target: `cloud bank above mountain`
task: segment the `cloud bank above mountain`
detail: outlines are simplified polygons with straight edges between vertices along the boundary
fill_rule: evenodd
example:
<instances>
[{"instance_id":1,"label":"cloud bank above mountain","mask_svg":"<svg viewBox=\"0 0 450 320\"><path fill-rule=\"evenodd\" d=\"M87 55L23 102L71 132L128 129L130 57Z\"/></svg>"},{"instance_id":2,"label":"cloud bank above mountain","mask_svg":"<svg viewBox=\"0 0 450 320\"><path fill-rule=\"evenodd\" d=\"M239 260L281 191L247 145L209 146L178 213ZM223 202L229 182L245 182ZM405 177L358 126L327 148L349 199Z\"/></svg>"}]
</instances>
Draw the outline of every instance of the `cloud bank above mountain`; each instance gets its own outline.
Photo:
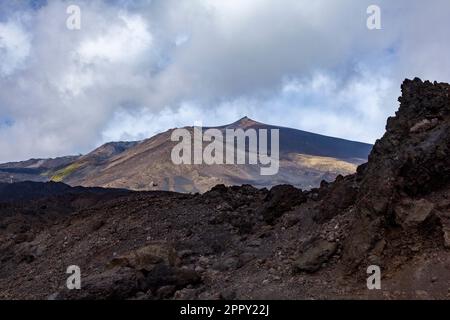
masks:
<instances>
[{"instance_id":1,"label":"cloud bank above mountain","mask_svg":"<svg viewBox=\"0 0 450 320\"><path fill-rule=\"evenodd\" d=\"M206 125L218 125L234 121L245 115L262 122L271 123L359 141L373 142L383 133L386 118L397 109L396 99L400 92L399 85L404 78L417 76L438 81L450 81L448 72L450 65L448 39L450 3L444 0L424 1L376 1L381 8L382 30L370 30L366 27L367 7L374 2L367 0L316 1L296 0L273 1L269 0L138 0L50 1L34 0L0 3L0 161L20 160L32 157L47 157L85 152L105 141L142 139L172 127L190 125L199 120ZM66 26L68 4L77 4L81 9L81 30L69 30Z\"/></svg>"}]
</instances>

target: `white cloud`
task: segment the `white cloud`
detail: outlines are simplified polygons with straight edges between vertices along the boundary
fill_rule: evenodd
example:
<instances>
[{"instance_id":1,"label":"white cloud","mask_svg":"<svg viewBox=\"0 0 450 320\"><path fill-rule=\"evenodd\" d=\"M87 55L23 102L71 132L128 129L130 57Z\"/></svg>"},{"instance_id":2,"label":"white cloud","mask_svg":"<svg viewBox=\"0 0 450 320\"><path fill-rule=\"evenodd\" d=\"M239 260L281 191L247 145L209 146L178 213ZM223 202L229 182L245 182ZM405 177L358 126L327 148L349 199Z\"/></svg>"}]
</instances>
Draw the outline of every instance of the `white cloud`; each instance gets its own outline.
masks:
<instances>
[{"instance_id":1,"label":"white cloud","mask_svg":"<svg viewBox=\"0 0 450 320\"><path fill-rule=\"evenodd\" d=\"M67 67L65 68L62 81L58 81L57 86L60 92L75 95L81 94L85 89L96 85L113 87L117 85L123 84L119 77L128 76L122 72L133 73L135 68L139 68L141 63L150 52L152 43L152 36L144 19L138 15L131 15L124 13L119 13L111 23L112 24L104 26L106 31L83 38L74 50L67 56L68 60ZM126 83L123 85L127 86L132 83ZM115 77L110 77L112 73Z\"/></svg>"},{"instance_id":2,"label":"white cloud","mask_svg":"<svg viewBox=\"0 0 450 320\"><path fill-rule=\"evenodd\" d=\"M22 27L19 22L9 21L5 23L0 23L0 76L8 76L13 74L18 69L23 67L26 60L30 53L31 46L30 37L26 31Z\"/></svg>"},{"instance_id":3,"label":"white cloud","mask_svg":"<svg viewBox=\"0 0 450 320\"><path fill-rule=\"evenodd\" d=\"M151 45L152 37L148 30L146 23L142 17L138 16L132 16L125 14L119 14L111 27L109 27L105 33L100 35L94 39L88 39L81 42L76 52L79 56L80 62L86 64L94 63L97 61L109 63L127 63L139 58L148 48Z\"/></svg>"}]
</instances>

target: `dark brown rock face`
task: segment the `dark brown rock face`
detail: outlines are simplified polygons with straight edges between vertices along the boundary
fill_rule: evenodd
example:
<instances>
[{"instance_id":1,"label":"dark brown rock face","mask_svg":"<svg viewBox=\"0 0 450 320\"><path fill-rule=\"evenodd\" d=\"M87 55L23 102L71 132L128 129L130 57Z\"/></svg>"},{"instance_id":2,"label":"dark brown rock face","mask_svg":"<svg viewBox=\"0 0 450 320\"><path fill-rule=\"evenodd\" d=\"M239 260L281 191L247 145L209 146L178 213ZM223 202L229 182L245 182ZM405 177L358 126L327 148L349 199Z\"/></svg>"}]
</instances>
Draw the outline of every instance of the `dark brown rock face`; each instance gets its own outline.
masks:
<instances>
[{"instance_id":1,"label":"dark brown rock face","mask_svg":"<svg viewBox=\"0 0 450 320\"><path fill-rule=\"evenodd\" d=\"M355 209L359 217L354 224L355 233L348 238L346 256L349 263L355 265L372 249L380 238L385 236L386 231L398 226L404 231L412 226L416 228L436 215L443 223L442 214L434 205L446 199L439 193L447 194L450 182L450 90L449 84L424 82L417 78L413 80L405 80L402 86L402 95L399 99L400 107L395 116L388 119L385 134L375 145L369 157L369 161L359 169L355 180L358 184L358 190L355 200Z\"/></svg>"},{"instance_id":2,"label":"dark brown rock face","mask_svg":"<svg viewBox=\"0 0 450 320\"><path fill-rule=\"evenodd\" d=\"M401 104L396 116L388 119L385 134L375 145L370 155L366 170L361 176L362 181L358 198L360 207L366 207L372 213L383 213L391 202L403 196L416 197L428 194L438 189L448 185L450 174L450 86L446 84L434 84L416 79L412 81L406 80L402 86L402 95L399 99ZM430 122L434 126L423 126L421 130L415 130L419 124Z\"/></svg>"},{"instance_id":3,"label":"dark brown rock face","mask_svg":"<svg viewBox=\"0 0 450 320\"><path fill-rule=\"evenodd\" d=\"M272 223L284 213L290 210L295 206L300 204L306 201L306 197L301 190L289 185L280 185L272 188L271 189L264 200L264 204L261 210L262 215L264 220L269 223Z\"/></svg>"}]
</instances>

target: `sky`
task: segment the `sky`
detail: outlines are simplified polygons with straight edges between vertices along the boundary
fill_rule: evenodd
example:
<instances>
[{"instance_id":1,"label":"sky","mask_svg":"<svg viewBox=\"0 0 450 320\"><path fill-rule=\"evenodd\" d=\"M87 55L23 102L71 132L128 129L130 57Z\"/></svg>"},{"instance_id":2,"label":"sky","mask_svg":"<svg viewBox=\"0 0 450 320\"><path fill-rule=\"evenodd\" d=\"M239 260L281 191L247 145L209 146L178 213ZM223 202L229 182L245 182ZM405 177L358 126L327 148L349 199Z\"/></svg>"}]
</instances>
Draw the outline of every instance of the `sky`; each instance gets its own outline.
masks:
<instances>
[{"instance_id":1,"label":"sky","mask_svg":"<svg viewBox=\"0 0 450 320\"><path fill-rule=\"evenodd\" d=\"M450 27L450 1L446 0L366 0L88 0L0 0L0 162L86 153L107 141L140 140L174 127L190 126L200 120L205 126L224 125L246 116L261 122L289 127L342 138L372 143L384 133L386 118L397 111L401 83L406 78L420 77L424 80L450 82L450 43L447 38ZM381 10L381 30L367 29L367 7L377 4ZM67 28L67 7L76 4L81 10L80 30Z\"/></svg>"}]
</instances>

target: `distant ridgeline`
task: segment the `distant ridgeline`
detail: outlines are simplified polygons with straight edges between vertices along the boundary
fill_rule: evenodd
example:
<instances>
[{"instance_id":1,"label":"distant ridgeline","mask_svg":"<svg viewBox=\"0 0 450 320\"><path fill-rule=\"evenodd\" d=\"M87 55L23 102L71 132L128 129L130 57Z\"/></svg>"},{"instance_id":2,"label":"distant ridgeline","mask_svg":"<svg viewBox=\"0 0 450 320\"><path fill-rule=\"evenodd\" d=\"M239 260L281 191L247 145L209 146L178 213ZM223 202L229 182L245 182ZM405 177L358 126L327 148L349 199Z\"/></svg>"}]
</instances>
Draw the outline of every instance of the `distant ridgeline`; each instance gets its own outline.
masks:
<instances>
[{"instance_id":1,"label":"distant ridgeline","mask_svg":"<svg viewBox=\"0 0 450 320\"><path fill-rule=\"evenodd\" d=\"M203 128L202 134L212 129L226 136L226 129L242 130L246 131L251 130L272 132L277 129L279 133L279 167L275 175L266 175L260 174L268 164L260 163L239 162L226 164L214 163L175 163L172 158L172 152L180 141L171 141L176 130L184 130L189 133L194 133L194 127L187 127L180 129L172 129L139 142L110 142L83 156L74 156L51 159L28 160L23 162L9 163L0 165L0 182L35 181L48 181L63 182L73 186L90 186L121 188L136 190L165 190L194 193L207 191L217 184L234 185L250 184L260 188L283 184L289 184L304 189L308 189L319 186L322 180L331 181L337 176L354 173L358 165L366 162L373 145L330 137L294 129L264 124L245 117L231 124L217 127ZM260 160L263 155L258 148L253 156ZM246 158L251 159L249 146L245 145ZM272 140L267 133L267 145L270 151ZM260 136L256 137L260 145Z\"/></svg>"}]
</instances>

